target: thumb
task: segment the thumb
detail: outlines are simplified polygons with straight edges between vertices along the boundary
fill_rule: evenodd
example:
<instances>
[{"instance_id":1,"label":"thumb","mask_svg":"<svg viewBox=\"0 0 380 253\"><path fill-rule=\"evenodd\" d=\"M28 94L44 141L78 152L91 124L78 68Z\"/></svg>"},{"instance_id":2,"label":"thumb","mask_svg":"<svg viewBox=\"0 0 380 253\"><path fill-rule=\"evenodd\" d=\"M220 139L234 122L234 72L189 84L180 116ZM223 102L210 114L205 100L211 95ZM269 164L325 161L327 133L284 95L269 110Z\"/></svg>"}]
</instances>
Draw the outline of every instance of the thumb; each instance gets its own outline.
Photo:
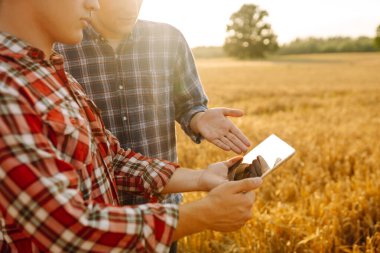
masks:
<instances>
[{"instance_id":1,"label":"thumb","mask_svg":"<svg viewBox=\"0 0 380 253\"><path fill-rule=\"evenodd\" d=\"M223 108L223 110L222 111L224 116L239 117L243 116L244 114L244 112L242 110L229 108Z\"/></svg>"},{"instance_id":2,"label":"thumb","mask_svg":"<svg viewBox=\"0 0 380 253\"><path fill-rule=\"evenodd\" d=\"M229 168L235 164L237 164L237 165L241 163L243 159L243 157L241 156L238 156L231 158L226 161L224 161L224 165L228 168Z\"/></svg>"},{"instance_id":3,"label":"thumb","mask_svg":"<svg viewBox=\"0 0 380 253\"><path fill-rule=\"evenodd\" d=\"M234 193L242 193L251 191L256 189L260 187L262 183L262 179L260 177L256 177L254 178L248 178L243 180L230 182L230 190Z\"/></svg>"}]
</instances>

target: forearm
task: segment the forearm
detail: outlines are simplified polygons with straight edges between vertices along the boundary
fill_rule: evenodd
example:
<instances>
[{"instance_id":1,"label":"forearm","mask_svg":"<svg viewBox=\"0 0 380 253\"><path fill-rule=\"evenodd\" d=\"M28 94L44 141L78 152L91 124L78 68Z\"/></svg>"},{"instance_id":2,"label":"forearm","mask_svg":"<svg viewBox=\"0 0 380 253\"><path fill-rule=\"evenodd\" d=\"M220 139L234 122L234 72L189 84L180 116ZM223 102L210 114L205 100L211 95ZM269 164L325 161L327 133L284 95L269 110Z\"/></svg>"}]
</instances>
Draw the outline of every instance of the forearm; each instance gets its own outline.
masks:
<instances>
[{"instance_id":1,"label":"forearm","mask_svg":"<svg viewBox=\"0 0 380 253\"><path fill-rule=\"evenodd\" d=\"M209 213L207 206L203 200L199 200L201 201L197 201L182 205L179 208L179 217L177 227L173 235L173 240L175 241L185 236L200 232L208 228L207 221L207 213Z\"/></svg>"},{"instance_id":2,"label":"forearm","mask_svg":"<svg viewBox=\"0 0 380 253\"><path fill-rule=\"evenodd\" d=\"M173 174L169 181L166 185L161 193L165 194L168 193L188 192L191 191L205 191L209 189L204 189L200 187L199 181L201 176L203 172L203 170L196 170L184 168L178 168Z\"/></svg>"}]
</instances>

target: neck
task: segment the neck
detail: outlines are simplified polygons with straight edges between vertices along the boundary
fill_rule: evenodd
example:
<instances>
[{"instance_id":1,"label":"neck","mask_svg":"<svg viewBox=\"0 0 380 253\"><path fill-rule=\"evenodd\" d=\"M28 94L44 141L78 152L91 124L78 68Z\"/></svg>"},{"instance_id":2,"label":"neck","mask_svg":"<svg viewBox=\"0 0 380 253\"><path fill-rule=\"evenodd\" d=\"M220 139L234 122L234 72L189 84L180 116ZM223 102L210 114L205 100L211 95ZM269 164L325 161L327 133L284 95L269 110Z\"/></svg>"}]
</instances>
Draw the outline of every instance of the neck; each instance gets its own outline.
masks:
<instances>
[{"instance_id":1,"label":"neck","mask_svg":"<svg viewBox=\"0 0 380 253\"><path fill-rule=\"evenodd\" d=\"M114 49L115 53L118 47L121 42L121 37L120 39L106 38L108 42L108 44Z\"/></svg>"},{"instance_id":2,"label":"neck","mask_svg":"<svg viewBox=\"0 0 380 253\"><path fill-rule=\"evenodd\" d=\"M131 29L120 31L107 29L104 24L95 18L96 19L93 19L91 23L92 27L106 39L111 47L116 51L117 48L122 41L126 36L131 33L133 29L133 25L129 28Z\"/></svg>"},{"instance_id":3,"label":"neck","mask_svg":"<svg viewBox=\"0 0 380 253\"><path fill-rule=\"evenodd\" d=\"M30 45L41 50L45 53L45 57L47 57L51 54L52 50L53 42L42 28L40 24L33 19L28 7L22 4L28 1L14 1L11 6L8 1L4 1L6 2L2 2L0 10L0 31L8 33L24 41Z\"/></svg>"}]
</instances>

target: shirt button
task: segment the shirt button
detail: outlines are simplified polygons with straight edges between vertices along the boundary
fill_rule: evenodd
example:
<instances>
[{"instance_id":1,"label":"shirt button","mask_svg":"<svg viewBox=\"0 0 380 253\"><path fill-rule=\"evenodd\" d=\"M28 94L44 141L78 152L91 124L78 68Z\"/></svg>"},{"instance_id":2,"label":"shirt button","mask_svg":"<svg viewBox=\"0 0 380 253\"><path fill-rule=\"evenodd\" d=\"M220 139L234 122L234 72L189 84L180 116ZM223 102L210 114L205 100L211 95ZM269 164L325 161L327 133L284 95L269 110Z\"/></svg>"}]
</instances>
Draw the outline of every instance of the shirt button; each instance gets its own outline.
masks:
<instances>
[{"instance_id":1,"label":"shirt button","mask_svg":"<svg viewBox=\"0 0 380 253\"><path fill-rule=\"evenodd\" d=\"M123 90L123 86L121 84L119 87L120 90Z\"/></svg>"},{"instance_id":2,"label":"shirt button","mask_svg":"<svg viewBox=\"0 0 380 253\"><path fill-rule=\"evenodd\" d=\"M127 117L125 115L122 119L124 120L122 121L126 121L127 119Z\"/></svg>"}]
</instances>

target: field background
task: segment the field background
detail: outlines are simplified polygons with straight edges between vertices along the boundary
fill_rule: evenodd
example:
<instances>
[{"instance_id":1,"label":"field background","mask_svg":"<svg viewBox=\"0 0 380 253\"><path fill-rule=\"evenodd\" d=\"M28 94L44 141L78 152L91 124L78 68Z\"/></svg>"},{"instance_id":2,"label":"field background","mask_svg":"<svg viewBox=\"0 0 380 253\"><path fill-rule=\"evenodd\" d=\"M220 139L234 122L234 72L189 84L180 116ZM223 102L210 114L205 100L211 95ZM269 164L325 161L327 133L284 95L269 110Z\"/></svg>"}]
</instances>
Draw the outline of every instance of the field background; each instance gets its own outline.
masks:
<instances>
[{"instance_id":1,"label":"field background","mask_svg":"<svg viewBox=\"0 0 380 253\"><path fill-rule=\"evenodd\" d=\"M212 107L224 106L243 109L246 114L243 118L233 120L249 138L254 146L273 132L293 145L297 151L296 155L264 181L263 186L258 190L254 210L254 218L242 229L233 233L220 233L208 231L184 238L179 243L179 252L327 252L362 252L371 253L380 252L380 53L362 53L360 54L328 54L287 56L261 61L238 61L230 59L197 59L197 66ZM217 161L232 157L234 153L221 151L206 142L195 146L182 132L178 131L179 154L180 164L186 167L200 168ZM203 193L185 194L185 201L191 201L201 197Z\"/></svg>"}]
</instances>

